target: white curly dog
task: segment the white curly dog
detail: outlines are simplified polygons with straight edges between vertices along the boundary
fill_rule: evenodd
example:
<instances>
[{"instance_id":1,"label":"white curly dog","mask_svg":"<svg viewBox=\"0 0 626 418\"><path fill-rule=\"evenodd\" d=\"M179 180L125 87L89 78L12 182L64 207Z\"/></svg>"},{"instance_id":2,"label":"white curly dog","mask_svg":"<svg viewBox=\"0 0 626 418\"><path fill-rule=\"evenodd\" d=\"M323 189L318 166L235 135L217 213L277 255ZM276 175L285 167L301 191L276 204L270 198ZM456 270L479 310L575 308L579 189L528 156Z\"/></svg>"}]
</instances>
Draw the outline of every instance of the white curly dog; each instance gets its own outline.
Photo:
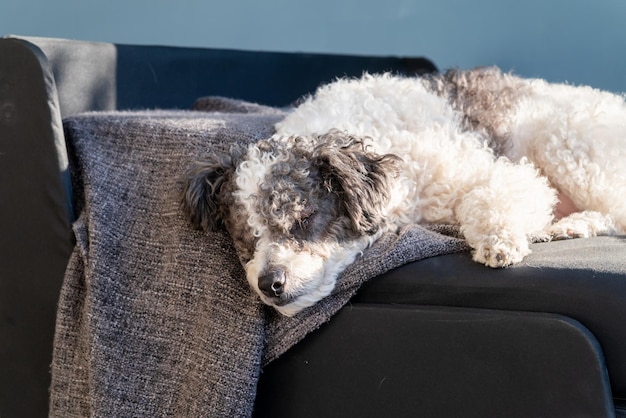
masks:
<instances>
[{"instance_id":1,"label":"white curly dog","mask_svg":"<svg viewBox=\"0 0 626 418\"><path fill-rule=\"evenodd\" d=\"M197 163L187 174L184 203L188 216L199 226L210 230L223 223L232 237L251 286L265 303L290 316L322 299L332 291L339 273L383 234L413 223L455 223L473 251L473 260L491 267L504 267L521 261L530 252L529 241L626 232L626 103L621 96L586 87L553 84L537 79L523 79L490 67L415 78L368 74L359 79L342 79L318 89L276 126L276 134L270 139Z\"/></svg>"}]
</instances>

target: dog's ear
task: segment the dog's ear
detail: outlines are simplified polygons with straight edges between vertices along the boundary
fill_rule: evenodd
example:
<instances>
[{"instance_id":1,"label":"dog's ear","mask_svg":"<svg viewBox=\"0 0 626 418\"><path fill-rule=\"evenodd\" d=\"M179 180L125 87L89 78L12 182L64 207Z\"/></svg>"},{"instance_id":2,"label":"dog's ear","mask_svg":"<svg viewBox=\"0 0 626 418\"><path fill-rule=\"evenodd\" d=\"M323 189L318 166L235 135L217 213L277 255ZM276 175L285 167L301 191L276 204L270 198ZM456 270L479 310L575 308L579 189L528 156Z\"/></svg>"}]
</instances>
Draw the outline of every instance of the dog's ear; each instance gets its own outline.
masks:
<instances>
[{"instance_id":1,"label":"dog's ear","mask_svg":"<svg viewBox=\"0 0 626 418\"><path fill-rule=\"evenodd\" d=\"M334 131L319 137L319 142L313 153L314 161L317 165L328 189L339 196L345 213L349 218L355 231L360 233L371 234L376 233L385 220L383 209L389 201L393 178L397 177L400 167L401 159L394 155L378 155L368 151L360 138Z\"/></svg>"},{"instance_id":2,"label":"dog's ear","mask_svg":"<svg viewBox=\"0 0 626 418\"><path fill-rule=\"evenodd\" d=\"M213 154L206 160L194 162L184 174L182 182L181 204L183 211L194 227L208 231L213 231L222 225L227 209L223 203L223 193L226 189L230 178L234 175L235 165L231 154Z\"/></svg>"}]
</instances>

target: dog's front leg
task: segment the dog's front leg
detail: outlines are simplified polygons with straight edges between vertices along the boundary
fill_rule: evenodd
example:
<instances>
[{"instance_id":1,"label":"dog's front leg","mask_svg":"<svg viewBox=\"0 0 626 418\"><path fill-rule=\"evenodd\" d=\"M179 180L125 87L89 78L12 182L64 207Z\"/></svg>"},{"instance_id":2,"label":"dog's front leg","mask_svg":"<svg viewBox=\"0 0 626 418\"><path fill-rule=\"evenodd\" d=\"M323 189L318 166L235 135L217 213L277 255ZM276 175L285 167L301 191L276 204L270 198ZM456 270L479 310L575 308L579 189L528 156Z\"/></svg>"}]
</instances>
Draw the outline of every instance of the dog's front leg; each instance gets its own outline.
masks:
<instances>
[{"instance_id":1,"label":"dog's front leg","mask_svg":"<svg viewBox=\"0 0 626 418\"><path fill-rule=\"evenodd\" d=\"M556 193L549 185L546 179L539 176L535 168L528 164L515 165L505 160L498 160L489 169L483 181L479 182L464 195L455 212L462 233L473 250L473 259L490 267L505 267L519 262L530 253L529 238L537 236L551 223L553 210L557 202Z\"/></svg>"},{"instance_id":2,"label":"dog's front leg","mask_svg":"<svg viewBox=\"0 0 626 418\"><path fill-rule=\"evenodd\" d=\"M461 232L472 249L473 260L493 268L504 267L520 262L524 257L530 253L528 235L519 225L514 225L508 218L508 214L489 206L483 198L482 191L472 191L466 197L458 214Z\"/></svg>"}]
</instances>

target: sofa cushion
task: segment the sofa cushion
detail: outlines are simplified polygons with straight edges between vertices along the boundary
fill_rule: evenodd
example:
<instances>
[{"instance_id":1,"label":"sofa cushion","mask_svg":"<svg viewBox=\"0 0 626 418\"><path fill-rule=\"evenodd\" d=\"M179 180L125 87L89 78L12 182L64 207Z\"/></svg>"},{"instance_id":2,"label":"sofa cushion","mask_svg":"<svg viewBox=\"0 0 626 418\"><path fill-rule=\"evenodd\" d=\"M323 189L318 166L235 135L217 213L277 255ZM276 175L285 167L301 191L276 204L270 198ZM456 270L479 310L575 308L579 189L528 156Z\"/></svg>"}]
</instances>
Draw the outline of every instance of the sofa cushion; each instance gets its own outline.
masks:
<instances>
[{"instance_id":1,"label":"sofa cushion","mask_svg":"<svg viewBox=\"0 0 626 418\"><path fill-rule=\"evenodd\" d=\"M303 418L336 416L357 417L505 417L509 418L548 417L614 417L614 408L603 358L597 342L585 327L570 318L542 313L401 305L354 303L343 309L330 321L264 369L258 387L254 417Z\"/></svg>"},{"instance_id":2,"label":"sofa cushion","mask_svg":"<svg viewBox=\"0 0 626 418\"><path fill-rule=\"evenodd\" d=\"M599 341L604 352L615 399L626 399L626 330L624 323L626 311L626 236L602 237L532 244L533 253L520 264L503 270L491 269L473 262L469 253L452 254L431 258L403 266L364 283L352 302L451 306L554 313L568 316L579 321L591 331Z\"/></svg>"}]
</instances>

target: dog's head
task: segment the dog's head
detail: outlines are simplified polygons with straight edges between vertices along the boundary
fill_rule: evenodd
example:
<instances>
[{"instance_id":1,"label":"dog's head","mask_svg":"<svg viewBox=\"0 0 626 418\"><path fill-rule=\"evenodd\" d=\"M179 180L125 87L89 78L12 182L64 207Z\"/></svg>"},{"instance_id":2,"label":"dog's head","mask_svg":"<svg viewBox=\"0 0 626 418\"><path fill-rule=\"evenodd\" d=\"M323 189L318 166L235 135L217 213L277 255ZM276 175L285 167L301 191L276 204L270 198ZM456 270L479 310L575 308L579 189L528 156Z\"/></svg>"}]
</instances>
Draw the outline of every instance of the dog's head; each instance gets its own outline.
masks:
<instances>
[{"instance_id":1,"label":"dog's head","mask_svg":"<svg viewBox=\"0 0 626 418\"><path fill-rule=\"evenodd\" d=\"M223 224L233 239L234 245L245 268L248 282L263 302L290 316L322 299L333 290L337 276L369 245L386 229L386 207L399 164L399 158L391 155L380 156L369 152L359 138L334 131L327 134L310 138L297 137L274 138L240 149L234 149L227 155L215 155L208 161L196 163L186 174L182 206L193 225L208 230L213 230Z\"/></svg>"}]
</instances>

